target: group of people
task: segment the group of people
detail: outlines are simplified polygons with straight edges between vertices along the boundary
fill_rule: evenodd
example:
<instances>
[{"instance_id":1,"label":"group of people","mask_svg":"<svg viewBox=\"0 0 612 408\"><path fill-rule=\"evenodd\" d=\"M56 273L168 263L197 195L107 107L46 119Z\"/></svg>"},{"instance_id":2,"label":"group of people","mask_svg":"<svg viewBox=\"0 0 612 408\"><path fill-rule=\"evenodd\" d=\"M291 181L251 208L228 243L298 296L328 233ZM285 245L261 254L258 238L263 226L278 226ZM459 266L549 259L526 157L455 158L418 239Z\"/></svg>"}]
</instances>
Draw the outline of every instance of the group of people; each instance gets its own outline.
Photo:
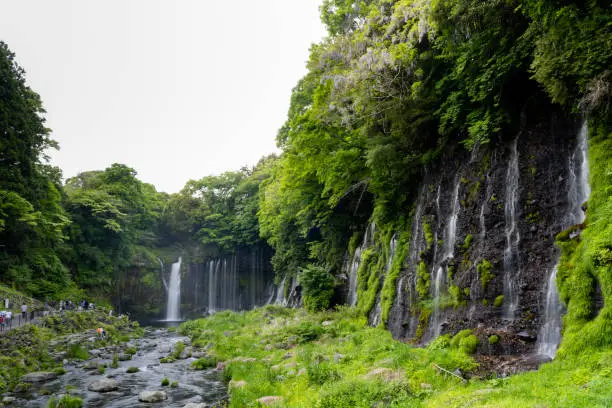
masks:
<instances>
[{"instance_id":1,"label":"group of people","mask_svg":"<svg viewBox=\"0 0 612 408\"><path fill-rule=\"evenodd\" d=\"M7 299L5 302L5 310L0 311L0 331L4 331L5 327L10 329L12 326L13 316L13 312L9 308L9 303ZM28 307L26 304L22 304L20 308L21 312L21 317L24 321L28 321Z\"/></svg>"},{"instance_id":2,"label":"group of people","mask_svg":"<svg viewBox=\"0 0 612 408\"><path fill-rule=\"evenodd\" d=\"M95 310L95 304L86 300L82 300L76 304L71 300L59 300L59 311L65 311L76 310L80 311L87 310Z\"/></svg>"}]
</instances>

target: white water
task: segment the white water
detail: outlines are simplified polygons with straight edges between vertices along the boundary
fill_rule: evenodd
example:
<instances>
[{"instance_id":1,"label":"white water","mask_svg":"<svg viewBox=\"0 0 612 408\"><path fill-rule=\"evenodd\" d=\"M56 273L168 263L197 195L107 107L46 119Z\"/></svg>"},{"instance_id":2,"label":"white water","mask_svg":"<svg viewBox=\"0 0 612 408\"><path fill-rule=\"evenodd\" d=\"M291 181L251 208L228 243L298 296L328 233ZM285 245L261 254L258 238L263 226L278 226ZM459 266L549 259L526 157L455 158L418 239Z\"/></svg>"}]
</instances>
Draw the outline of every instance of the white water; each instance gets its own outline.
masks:
<instances>
[{"instance_id":1,"label":"white water","mask_svg":"<svg viewBox=\"0 0 612 408\"><path fill-rule=\"evenodd\" d=\"M566 229L574 225L584 222L585 216L581 205L588 199L590 192L588 161L588 131L586 121L581 128L577 140L577 144L569 163L569 182L568 197L569 209L562 228ZM557 264L550 273L547 283L544 310L544 323L540 329L538 338L537 353L553 359L556 354L557 348L561 340L561 335L563 306L560 301L556 284Z\"/></svg>"},{"instance_id":2,"label":"white water","mask_svg":"<svg viewBox=\"0 0 612 408\"><path fill-rule=\"evenodd\" d=\"M208 313L211 314L221 310L238 310L242 308L243 301L239 296L238 289L237 255L233 256L209 261L208 264L209 275L208 292Z\"/></svg>"},{"instance_id":3,"label":"white water","mask_svg":"<svg viewBox=\"0 0 612 408\"><path fill-rule=\"evenodd\" d=\"M180 310L181 284L181 278L180 269L182 260L180 256L177 262L173 263L170 276L170 280L168 286L168 294L166 318L167 321L181 321Z\"/></svg>"},{"instance_id":4,"label":"white water","mask_svg":"<svg viewBox=\"0 0 612 408\"><path fill-rule=\"evenodd\" d=\"M349 292L347 301L350 306L354 306L357 304L357 300L358 270L361 263L363 251L373 243L375 228L375 224L372 222L365 231L364 237L361 245L356 248L349 266L348 277L349 275Z\"/></svg>"},{"instance_id":5,"label":"white water","mask_svg":"<svg viewBox=\"0 0 612 408\"><path fill-rule=\"evenodd\" d=\"M284 296L286 280L286 277L284 277L279 285L277 289L276 296L274 303L274 304L284 306L286 306L286 300Z\"/></svg>"},{"instance_id":6,"label":"white water","mask_svg":"<svg viewBox=\"0 0 612 408\"><path fill-rule=\"evenodd\" d=\"M506 176L505 211L505 224L506 246L504 250L504 257L503 261L504 271L504 290L503 317L507 319L513 319L519 302L517 286L518 280L520 276L519 252L520 235L517 224L519 201L519 176L518 153L517 145L518 141L518 136L511 145L511 154L508 165Z\"/></svg>"},{"instance_id":7,"label":"white water","mask_svg":"<svg viewBox=\"0 0 612 408\"><path fill-rule=\"evenodd\" d=\"M433 333L432 338L439 336L441 331L440 312L440 305L442 298L442 289L444 285L445 278L448 273L448 261L454 258L454 249L456 241L456 231L458 216L460 210L459 195L459 190L462 180L458 177L455 183L452 199L451 210L445 226L444 235L444 243L442 255L434 267L433 286L433 290L434 310L432 315L431 328Z\"/></svg>"}]
</instances>

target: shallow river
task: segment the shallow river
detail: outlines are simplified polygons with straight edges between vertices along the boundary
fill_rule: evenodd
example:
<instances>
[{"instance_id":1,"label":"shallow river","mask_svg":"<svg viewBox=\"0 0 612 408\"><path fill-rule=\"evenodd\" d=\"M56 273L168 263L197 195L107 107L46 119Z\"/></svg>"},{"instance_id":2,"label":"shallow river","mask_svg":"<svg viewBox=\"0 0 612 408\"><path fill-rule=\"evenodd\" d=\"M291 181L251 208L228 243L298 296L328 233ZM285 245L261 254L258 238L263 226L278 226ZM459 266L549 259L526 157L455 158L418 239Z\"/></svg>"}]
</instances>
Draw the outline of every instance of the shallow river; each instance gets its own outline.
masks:
<instances>
[{"instance_id":1,"label":"shallow river","mask_svg":"<svg viewBox=\"0 0 612 408\"><path fill-rule=\"evenodd\" d=\"M29 400L18 399L11 405L15 407L46 407L50 396L40 394L41 389L56 394L63 394L68 386L75 387L71 394L81 397L84 401L84 407L109 407L114 408L123 407L183 407L190 402L214 403L223 399L227 394L226 386L222 380L222 373L213 369L198 371L191 370L190 365L194 358L190 358L160 365L159 359L168 355L176 342L189 340L165 329L148 327L143 338L130 341L129 345L137 347L138 351L129 361L119 361L119 368L110 368L110 361L100 358L96 360L109 364L104 375L100 375L97 370L88 370L71 363L65 365L67 373L55 380L42 384L32 384ZM118 391L103 393L89 392L87 388L89 384L105 377L113 378L118 382L120 387ZM158 390L167 392L168 399L160 403L144 403L138 401L138 393L146 390ZM166 377L172 382L178 382L178 387L161 386L161 381ZM140 371L132 374L126 373L127 367L138 367Z\"/></svg>"}]
</instances>

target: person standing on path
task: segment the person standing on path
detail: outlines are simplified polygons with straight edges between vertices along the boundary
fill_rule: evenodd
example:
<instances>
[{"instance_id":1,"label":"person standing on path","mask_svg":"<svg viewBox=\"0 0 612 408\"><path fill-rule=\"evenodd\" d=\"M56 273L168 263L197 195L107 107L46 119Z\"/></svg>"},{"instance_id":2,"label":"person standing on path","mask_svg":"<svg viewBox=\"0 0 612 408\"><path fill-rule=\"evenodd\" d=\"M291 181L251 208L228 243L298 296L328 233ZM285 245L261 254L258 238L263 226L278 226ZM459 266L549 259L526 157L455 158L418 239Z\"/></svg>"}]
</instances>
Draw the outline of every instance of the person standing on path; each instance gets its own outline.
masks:
<instances>
[{"instance_id":1,"label":"person standing on path","mask_svg":"<svg viewBox=\"0 0 612 408\"><path fill-rule=\"evenodd\" d=\"M12 311L10 310L8 310L6 314L6 325L9 329L12 328Z\"/></svg>"},{"instance_id":2,"label":"person standing on path","mask_svg":"<svg viewBox=\"0 0 612 408\"><path fill-rule=\"evenodd\" d=\"M27 306L25 303L21 305L22 320L27 321Z\"/></svg>"}]
</instances>

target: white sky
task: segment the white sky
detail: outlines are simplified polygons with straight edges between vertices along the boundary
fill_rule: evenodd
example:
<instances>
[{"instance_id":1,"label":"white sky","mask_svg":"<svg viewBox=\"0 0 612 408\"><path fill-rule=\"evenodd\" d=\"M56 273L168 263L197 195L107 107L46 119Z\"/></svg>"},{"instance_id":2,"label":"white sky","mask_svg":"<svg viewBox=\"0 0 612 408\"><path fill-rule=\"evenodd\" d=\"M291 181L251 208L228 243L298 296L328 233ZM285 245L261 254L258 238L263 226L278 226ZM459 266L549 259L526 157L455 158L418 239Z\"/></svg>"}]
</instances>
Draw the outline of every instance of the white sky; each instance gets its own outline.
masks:
<instances>
[{"instance_id":1,"label":"white sky","mask_svg":"<svg viewBox=\"0 0 612 408\"><path fill-rule=\"evenodd\" d=\"M52 162L63 169L66 178L85 170L102 169L117 161L136 168L140 179L154 184L160 191L177 192L187 180L255 164L261 156L276 151L275 136L286 118L291 90L304 74L310 43L319 42L325 34L318 11L321 0L25 0L0 0L0 37L16 55L18 63L26 70L26 77L32 89L40 94L47 112L47 125L53 129L53 138L60 143L61 150L51 152Z\"/></svg>"}]
</instances>

